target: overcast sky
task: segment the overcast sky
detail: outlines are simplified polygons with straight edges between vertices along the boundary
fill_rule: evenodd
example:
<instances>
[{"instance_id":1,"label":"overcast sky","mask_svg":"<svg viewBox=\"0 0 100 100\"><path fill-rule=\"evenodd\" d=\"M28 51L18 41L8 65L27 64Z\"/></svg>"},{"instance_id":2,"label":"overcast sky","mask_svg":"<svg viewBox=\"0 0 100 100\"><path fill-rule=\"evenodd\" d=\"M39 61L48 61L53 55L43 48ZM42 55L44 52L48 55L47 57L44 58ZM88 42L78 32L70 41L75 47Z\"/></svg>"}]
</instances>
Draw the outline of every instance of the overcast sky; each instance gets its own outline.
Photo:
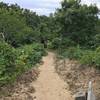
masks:
<instances>
[{"instance_id":1,"label":"overcast sky","mask_svg":"<svg viewBox=\"0 0 100 100\"><path fill-rule=\"evenodd\" d=\"M29 9L33 11L37 12L37 14L42 15L49 15L51 13L55 12L55 9L61 6L60 5L61 0L0 0L1 1L12 4L12 3L16 3L22 7L25 8ZM96 3L99 8L100 8L100 0L82 0L82 3L91 4L92 3Z\"/></svg>"}]
</instances>

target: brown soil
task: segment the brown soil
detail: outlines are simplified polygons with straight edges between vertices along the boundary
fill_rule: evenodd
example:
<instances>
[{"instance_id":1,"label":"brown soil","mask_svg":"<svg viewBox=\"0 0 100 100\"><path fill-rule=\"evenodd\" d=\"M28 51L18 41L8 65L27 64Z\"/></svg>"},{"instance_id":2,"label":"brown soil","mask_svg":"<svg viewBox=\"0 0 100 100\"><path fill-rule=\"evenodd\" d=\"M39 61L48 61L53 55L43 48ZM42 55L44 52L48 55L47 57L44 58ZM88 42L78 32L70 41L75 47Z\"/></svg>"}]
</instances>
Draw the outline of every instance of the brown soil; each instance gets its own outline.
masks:
<instances>
[{"instance_id":1,"label":"brown soil","mask_svg":"<svg viewBox=\"0 0 100 100\"><path fill-rule=\"evenodd\" d=\"M39 74L39 73L38 69L34 68L29 71L25 73L18 78L14 84L5 86L0 88L0 100L33 100L33 98L30 94L35 92L35 90L34 86L31 85L32 82L36 80Z\"/></svg>"},{"instance_id":2,"label":"brown soil","mask_svg":"<svg viewBox=\"0 0 100 100\"><path fill-rule=\"evenodd\" d=\"M69 91L67 89L66 91L67 84L61 79L60 78L56 72L55 73L54 59L55 55L53 53L49 52L47 57L44 57L43 59L44 63L40 68L39 66L40 72L40 73L39 77L36 82L34 82L32 83L36 90L35 95L34 93L35 100L73 100L73 99Z\"/></svg>"},{"instance_id":3,"label":"brown soil","mask_svg":"<svg viewBox=\"0 0 100 100\"><path fill-rule=\"evenodd\" d=\"M89 81L92 81L94 92L96 96L96 100L100 100L100 71L99 71L92 67L80 65L77 61L74 61L66 59L62 60L58 58L56 58L55 61L56 70L62 79L64 79L64 81L70 86L66 89L69 89L72 93L74 96L77 92L84 91L86 92L88 88L88 85Z\"/></svg>"}]
</instances>

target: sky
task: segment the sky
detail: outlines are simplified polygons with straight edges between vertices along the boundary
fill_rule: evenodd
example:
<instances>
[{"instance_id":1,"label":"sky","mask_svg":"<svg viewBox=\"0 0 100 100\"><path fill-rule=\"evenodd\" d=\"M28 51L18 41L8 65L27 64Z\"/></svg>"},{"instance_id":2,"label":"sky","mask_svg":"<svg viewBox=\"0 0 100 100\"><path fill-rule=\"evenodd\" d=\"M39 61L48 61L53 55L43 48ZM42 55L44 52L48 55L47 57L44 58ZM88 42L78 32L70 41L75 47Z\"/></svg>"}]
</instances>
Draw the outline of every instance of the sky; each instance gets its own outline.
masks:
<instances>
[{"instance_id":1,"label":"sky","mask_svg":"<svg viewBox=\"0 0 100 100\"><path fill-rule=\"evenodd\" d=\"M26 8L31 10L35 12L40 15L47 15L47 17L50 13L54 13L57 7L58 9L60 6L60 2L63 0L0 0L1 1L5 2L6 3L13 4L17 3L19 5L23 8ZM92 3L96 3L99 8L100 8L100 0L82 0L82 3L88 4L88 5Z\"/></svg>"}]
</instances>

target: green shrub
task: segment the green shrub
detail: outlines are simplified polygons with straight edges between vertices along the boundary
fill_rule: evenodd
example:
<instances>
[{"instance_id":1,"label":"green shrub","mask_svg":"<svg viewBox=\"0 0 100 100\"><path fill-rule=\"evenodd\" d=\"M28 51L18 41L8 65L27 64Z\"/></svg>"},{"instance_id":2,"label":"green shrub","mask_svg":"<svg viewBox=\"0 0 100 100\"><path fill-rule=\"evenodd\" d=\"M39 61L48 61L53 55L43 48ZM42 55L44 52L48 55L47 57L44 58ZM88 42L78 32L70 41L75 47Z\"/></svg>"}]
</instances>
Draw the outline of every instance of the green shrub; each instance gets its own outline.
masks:
<instances>
[{"instance_id":1,"label":"green shrub","mask_svg":"<svg viewBox=\"0 0 100 100\"><path fill-rule=\"evenodd\" d=\"M84 64L89 65L93 65L94 63L93 59L95 55L96 54L92 51L88 51L84 53L80 60L81 63Z\"/></svg>"},{"instance_id":2,"label":"green shrub","mask_svg":"<svg viewBox=\"0 0 100 100\"><path fill-rule=\"evenodd\" d=\"M82 49L78 46L76 47L70 47L66 50L63 50L62 53L60 53L61 56L65 58L66 57L70 59L74 59L79 60L81 64L83 64L91 66L96 66L99 70L100 68L100 48L99 46L96 50L92 51L94 50L86 50Z\"/></svg>"},{"instance_id":3,"label":"green shrub","mask_svg":"<svg viewBox=\"0 0 100 100\"><path fill-rule=\"evenodd\" d=\"M39 63L43 55L45 55L45 51L42 45L40 44L25 45L25 46L15 49L11 46L4 42L0 42L0 85L3 85L14 82L18 76L22 74L24 72L28 70L34 66L35 64Z\"/></svg>"},{"instance_id":4,"label":"green shrub","mask_svg":"<svg viewBox=\"0 0 100 100\"><path fill-rule=\"evenodd\" d=\"M4 42L0 42L0 85L5 84L8 82L12 80L13 82L12 78L14 73L16 69L15 62L16 56L17 58L15 51L14 53L14 48L9 45L8 44Z\"/></svg>"},{"instance_id":5,"label":"green shrub","mask_svg":"<svg viewBox=\"0 0 100 100\"><path fill-rule=\"evenodd\" d=\"M70 47L71 46L75 46L76 45L72 40L67 38L63 38L61 44L63 49L66 48Z\"/></svg>"},{"instance_id":6,"label":"green shrub","mask_svg":"<svg viewBox=\"0 0 100 100\"><path fill-rule=\"evenodd\" d=\"M94 48L96 48L100 46L100 34L97 34L97 35L93 37L93 42Z\"/></svg>"},{"instance_id":7,"label":"green shrub","mask_svg":"<svg viewBox=\"0 0 100 100\"><path fill-rule=\"evenodd\" d=\"M51 45L52 45L51 48L54 49L58 49L61 45L61 39L59 38L55 38L54 40L53 38Z\"/></svg>"},{"instance_id":8,"label":"green shrub","mask_svg":"<svg viewBox=\"0 0 100 100\"><path fill-rule=\"evenodd\" d=\"M33 44L31 45L27 45L20 48L16 50L18 55L18 56L17 60L18 58L17 62L23 62L21 63L25 65L23 66L27 68L24 69L29 69L30 68L41 60L42 56L44 56L46 53L42 45L40 44Z\"/></svg>"},{"instance_id":9,"label":"green shrub","mask_svg":"<svg viewBox=\"0 0 100 100\"><path fill-rule=\"evenodd\" d=\"M83 54L83 52L80 48L79 46L75 47L69 47L66 51L66 57L70 58L71 59L80 59Z\"/></svg>"},{"instance_id":10,"label":"green shrub","mask_svg":"<svg viewBox=\"0 0 100 100\"><path fill-rule=\"evenodd\" d=\"M100 69L100 47L99 47L94 51L92 51L90 50L84 53L80 60L80 61L82 64L93 65Z\"/></svg>"},{"instance_id":11,"label":"green shrub","mask_svg":"<svg viewBox=\"0 0 100 100\"><path fill-rule=\"evenodd\" d=\"M95 52L95 55L93 59L94 63L96 66L96 67L100 69L100 47L98 47Z\"/></svg>"},{"instance_id":12,"label":"green shrub","mask_svg":"<svg viewBox=\"0 0 100 100\"><path fill-rule=\"evenodd\" d=\"M67 55L66 56L71 59L75 59L79 60L81 64L87 64L85 65L95 66L100 69L100 48L99 46L96 50L92 51L94 50L88 50L80 49L80 47L78 46L76 47L71 47L66 51L68 52L64 53L65 55L63 56Z\"/></svg>"},{"instance_id":13,"label":"green shrub","mask_svg":"<svg viewBox=\"0 0 100 100\"><path fill-rule=\"evenodd\" d=\"M67 38L62 38L64 39L59 38L55 38L52 42L51 44L53 49L57 49L62 48L63 49L67 48L71 46L74 46L75 44L73 41Z\"/></svg>"}]
</instances>

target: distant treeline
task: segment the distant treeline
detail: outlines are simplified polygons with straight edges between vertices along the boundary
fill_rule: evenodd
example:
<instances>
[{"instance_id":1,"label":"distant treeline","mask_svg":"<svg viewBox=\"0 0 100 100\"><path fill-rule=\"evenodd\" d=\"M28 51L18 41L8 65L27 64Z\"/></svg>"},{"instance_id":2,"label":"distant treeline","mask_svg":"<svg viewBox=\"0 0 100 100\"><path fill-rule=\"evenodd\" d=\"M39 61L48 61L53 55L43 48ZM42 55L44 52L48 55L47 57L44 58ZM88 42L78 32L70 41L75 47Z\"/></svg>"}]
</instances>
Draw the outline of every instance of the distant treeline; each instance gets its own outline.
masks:
<instances>
[{"instance_id":1,"label":"distant treeline","mask_svg":"<svg viewBox=\"0 0 100 100\"><path fill-rule=\"evenodd\" d=\"M63 40L69 39L75 43L77 46L77 44L91 48L97 47L97 45L100 45L96 42L100 42L98 39L100 36L98 36L100 33L100 21L98 18L99 10L96 5L92 5L88 6L86 4L82 5L81 6L80 0L65 0L61 2L61 8L58 8L54 14L50 14L50 16L48 17L44 15L45 16L40 16L35 13L36 12L29 11L31 10L21 8L19 5L15 4L11 4L11 5L1 2L0 5L0 32L3 33L5 41L15 47L19 47L21 45L25 44L29 44L33 42L43 42L48 40L49 42L53 41L53 39L58 38L63 38ZM2 40L2 35L1 38Z\"/></svg>"}]
</instances>

